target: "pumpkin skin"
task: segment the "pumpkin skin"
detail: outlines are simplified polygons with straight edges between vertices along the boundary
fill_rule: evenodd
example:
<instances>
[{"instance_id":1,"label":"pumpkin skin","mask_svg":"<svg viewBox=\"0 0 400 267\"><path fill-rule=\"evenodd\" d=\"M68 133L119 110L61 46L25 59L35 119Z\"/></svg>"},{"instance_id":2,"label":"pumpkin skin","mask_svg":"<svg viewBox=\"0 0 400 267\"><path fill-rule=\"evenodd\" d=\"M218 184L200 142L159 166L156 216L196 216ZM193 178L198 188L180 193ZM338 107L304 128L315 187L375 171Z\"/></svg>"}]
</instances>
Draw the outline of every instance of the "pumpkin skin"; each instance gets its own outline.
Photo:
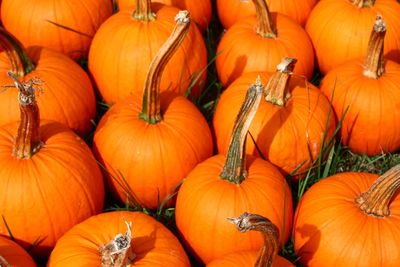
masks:
<instances>
[{"instance_id":1,"label":"pumpkin skin","mask_svg":"<svg viewBox=\"0 0 400 267\"><path fill-rule=\"evenodd\" d=\"M1 7L1 17L4 27L19 39L26 47L31 46L40 46L50 48L66 54L73 59L86 58L88 53L90 44L95 33L99 27L112 13L112 3L108 0L60 0L56 1L50 0L20 1L8 0L4 0Z\"/></svg>"},{"instance_id":2,"label":"pumpkin skin","mask_svg":"<svg viewBox=\"0 0 400 267\"><path fill-rule=\"evenodd\" d=\"M179 267L190 266L189 260L183 248L176 237L163 225L150 216L140 212L116 211L99 214L92 217L75 226L62 237L57 243L50 256L47 267L78 266L100 266L99 245L107 243L111 240L119 233L124 233L126 229L125 221L132 222L132 239L131 247L136 256L131 266L175 266Z\"/></svg>"},{"instance_id":3,"label":"pumpkin skin","mask_svg":"<svg viewBox=\"0 0 400 267\"><path fill-rule=\"evenodd\" d=\"M372 7L359 8L347 0L325 0L319 1L311 13L306 25L306 30L312 41L315 51L320 71L324 74L343 63L350 60L362 57L366 55L368 41L373 23L378 14L385 18L387 29L384 52L386 58L399 62L400 60L400 48L398 40L400 39L400 5L397 1L389 0L376 0Z\"/></svg>"},{"instance_id":4,"label":"pumpkin skin","mask_svg":"<svg viewBox=\"0 0 400 267\"><path fill-rule=\"evenodd\" d=\"M308 169L312 161L318 157L322 144L323 133L327 123L325 142L332 138L336 126L335 117L328 100L316 87L309 83L305 84L305 80L294 76L289 80L289 90L292 95L283 107L278 106L262 100L249 131L265 158L279 168L285 175L290 173L299 165L303 163L296 173L301 174ZM217 147L220 153L226 153L228 148L229 136L237 113L245 95L246 89L259 75L265 85L273 74L265 72L246 73L236 80L221 95L214 114L213 125ZM246 153L259 155L252 138L247 138ZM298 179L305 175L298 175L292 178ZM310 151L312 156L310 159Z\"/></svg>"},{"instance_id":5,"label":"pumpkin skin","mask_svg":"<svg viewBox=\"0 0 400 267\"><path fill-rule=\"evenodd\" d=\"M83 136L87 134L92 130L93 126L91 121L95 119L96 113L96 100L94 90L88 76L82 68L75 62L66 56L58 52L46 48L36 47L28 47L27 53L31 60L36 65L35 69L28 74L23 76L26 81L37 76L43 81L42 90L37 99L41 114L41 118L49 120L54 120L66 125L80 135ZM19 112L17 100L18 91L14 88L3 91L0 95L0 125L2 125L19 120ZM11 61L7 58L5 50L0 55L0 85L10 85L10 80L6 73L12 68Z\"/></svg>"},{"instance_id":6,"label":"pumpkin skin","mask_svg":"<svg viewBox=\"0 0 400 267\"><path fill-rule=\"evenodd\" d=\"M382 218L369 215L360 210L355 202L356 197L367 190L379 175L364 173L353 173L349 172L337 174L319 181L308 190L301 199L296 211L293 233L294 239L294 247L301 263L305 266L334 266L338 267L351 266L369 266L386 267L397 266L400 261L400 249L398 241L400 237L399 225L400 219L400 194L394 197L390 205L390 216Z\"/></svg>"},{"instance_id":7,"label":"pumpkin skin","mask_svg":"<svg viewBox=\"0 0 400 267\"><path fill-rule=\"evenodd\" d=\"M254 5L251 0L246 1L228 0L217 0L216 3L217 7L218 17L225 29L228 29L232 26L237 22L244 19L247 17L255 14L255 9ZM285 15L289 17L296 22L302 26L305 25L309 15L313 8L319 0L306 0L302 1L290 0L266 0L270 11L280 13Z\"/></svg>"},{"instance_id":8,"label":"pumpkin skin","mask_svg":"<svg viewBox=\"0 0 400 267\"><path fill-rule=\"evenodd\" d=\"M242 251L234 253L228 254L218 259L211 261L206 267L244 267L253 266L257 259L260 252L255 250L253 251ZM294 265L284 258L278 255L277 255L273 262L272 267L294 267Z\"/></svg>"},{"instance_id":9,"label":"pumpkin skin","mask_svg":"<svg viewBox=\"0 0 400 267\"><path fill-rule=\"evenodd\" d=\"M8 124L0 128L0 161L3 165L0 169L0 212L4 217L17 243L26 249L36 242L40 242L29 252L36 259L43 259L49 255L57 240L61 236L74 225L95 214L102 212L104 197L104 190L102 174L95 160L85 142L65 126L57 122L41 121L40 132L42 141L45 145L29 159L18 160L12 154L14 138L19 123ZM8 231L2 219L0 222L0 235L8 235Z\"/></svg>"},{"instance_id":10,"label":"pumpkin skin","mask_svg":"<svg viewBox=\"0 0 400 267\"><path fill-rule=\"evenodd\" d=\"M208 26L211 20L212 12L212 7L211 0L194 1L192 0L155 0L151 2L156 2L174 6L182 10L187 10L191 13L191 17L195 22L203 33ZM118 6L120 10L130 7L134 8L136 5L136 0L117 0Z\"/></svg>"},{"instance_id":11,"label":"pumpkin skin","mask_svg":"<svg viewBox=\"0 0 400 267\"><path fill-rule=\"evenodd\" d=\"M94 79L101 97L106 103L114 103L136 92L141 93L147 73L148 68L156 53L172 31L175 24L174 17L179 12L177 8L156 3L152 5L152 9L156 16L155 20L147 22L138 21L132 18L132 10L128 9L122 10L111 17L100 27L93 40L89 55L89 69ZM161 79L161 88L185 95L193 75L196 76L206 69L207 61L207 53L203 38L196 26L192 25L182 45L168 63ZM194 97L198 96L205 82L206 72L205 70L191 92Z\"/></svg>"},{"instance_id":12,"label":"pumpkin skin","mask_svg":"<svg viewBox=\"0 0 400 267\"><path fill-rule=\"evenodd\" d=\"M6 260L9 265L12 266L36 267L37 265L36 264L29 254L21 247L17 244L11 240L3 236L0 236L0 264L2 264L1 259L2 261L1 257ZM9 266L7 265L1 265L4 266Z\"/></svg>"}]
</instances>

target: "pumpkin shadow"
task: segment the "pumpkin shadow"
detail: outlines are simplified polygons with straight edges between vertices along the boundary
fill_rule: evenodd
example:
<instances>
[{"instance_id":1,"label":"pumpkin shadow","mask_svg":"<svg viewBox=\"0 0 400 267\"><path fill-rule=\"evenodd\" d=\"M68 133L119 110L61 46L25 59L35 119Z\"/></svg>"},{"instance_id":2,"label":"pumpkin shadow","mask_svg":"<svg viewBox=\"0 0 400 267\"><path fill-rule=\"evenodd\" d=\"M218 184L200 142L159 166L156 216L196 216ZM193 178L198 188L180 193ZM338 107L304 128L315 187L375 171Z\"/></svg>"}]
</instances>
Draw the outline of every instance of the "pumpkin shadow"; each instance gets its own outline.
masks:
<instances>
[{"instance_id":1,"label":"pumpkin shadow","mask_svg":"<svg viewBox=\"0 0 400 267\"><path fill-rule=\"evenodd\" d=\"M248 56L242 55L235 60L235 66L231 73L230 74L227 80L226 85L229 85L235 80L242 74L243 74L244 67L246 66L248 60L247 57Z\"/></svg>"},{"instance_id":2,"label":"pumpkin shadow","mask_svg":"<svg viewBox=\"0 0 400 267\"><path fill-rule=\"evenodd\" d=\"M297 256L300 258L300 262L305 266L308 266L308 264L313 258L315 251L317 251L319 247L321 239L321 234L317 227L315 225L305 224L301 227L294 230L300 234L302 238L307 238L309 239L305 242L304 242L303 246L299 248L296 252Z\"/></svg>"},{"instance_id":3,"label":"pumpkin shadow","mask_svg":"<svg viewBox=\"0 0 400 267\"><path fill-rule=\"evenodd\" d=\"M143 235L131 238L131 244L132 250L135 255L135 258L133 262L145 258L147 254L151 252L155 247L155 243L157 236L156 231L157 233L157 229L155 229L147 235Z\"/></svg>"}]
</instances>

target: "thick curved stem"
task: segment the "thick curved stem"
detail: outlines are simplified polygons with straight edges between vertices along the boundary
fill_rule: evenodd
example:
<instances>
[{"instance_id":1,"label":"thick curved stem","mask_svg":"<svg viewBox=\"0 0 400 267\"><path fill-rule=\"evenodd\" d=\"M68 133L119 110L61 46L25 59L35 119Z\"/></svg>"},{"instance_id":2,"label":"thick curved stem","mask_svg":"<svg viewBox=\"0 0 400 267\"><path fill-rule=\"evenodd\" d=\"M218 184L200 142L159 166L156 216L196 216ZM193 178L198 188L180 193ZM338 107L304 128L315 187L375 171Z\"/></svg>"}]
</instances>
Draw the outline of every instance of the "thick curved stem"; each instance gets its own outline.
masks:
<instances>
[{"instance_id":1,"label":"thick curved stem","mask_svg":"<svg viewBox=\"0 0 400 267\"><path fill-rule=\"evenodd\" d=\"M381 16L377 15L369 41L367 54L365 62L364 67L363 75L370 78L377 79L384 74L385 70L384 61L384 39L386 32L386 25Z\"/></svg>"},{"instance_id":2,"label":"thick curved stem","mask_svg":"<svg viewBox=\"0 0 400 267\"><path fill-rule=\"evenodd\" d=\"M376 0L350 0L352 4L358 7L358 8L362 8L371 7L374 5L375 1Z\"/></svg>"},{"instance_id":3,"label":"thick curved stem","mask_svg":"<svg viewBox=\"0 0 400 267\"><path fill-rule=\"evenodd\" d=\"M147 22L148 21L152 21L156 19L156 17L155 13L152 12L151 7L151 0L136 0L136 8L133 13L132 15L134 19L141 21Z\"/></svg>"},{"instance_id":4,"label":"thick curved stem","mask_svg":"<svg viewBox=\"0 0 400 267\"><path fill-rule=\"evenodd\" d=\"M251 85L247 92L245 99L240 109L235 122L234 125L225 162L220 177L236 184L240 184L245 178L247 174L246 171L246 164L245 160L246 156L245 150L246 137L252 121L256 113L262 97L263 88L259 76L254 85Z\"/></svg>"},{"instance_id":5,"label":"thick curved stem","mask_svg":"<svg viewBox=\"0 0 400 267\"><path fill-rule=\"evenodd\" d=\"M189 29L190 24L189 13L186 11L180 11L175 18L176 24L174 29L170 36L157 53L150 65L145 82L142 110L139 117L149 123L157 123L162 120L162 116L160 106L160 83L163 71L165 67L184 39Z\"/></svg>"},{"instance_id":6,"label":"thick curved stem","mask_svg":"<svg viewBox=\"0 0 400 267\"><path fill-rule=\"evenodd\" d=\"M261 36L265 38L276 38L277 36L277 32L276 27L273 23L272 20L267 4L265 0L252 0L256 10L257 21L256 32Z\"/></svg>"},{"instance_id":7,"label":"thick curved stem","mask_svg":"<svg viewBox=\"0 0 400 267\"><path fill-rule=\"evenodd\" d=\"M265 88L265 100L275 105L284 106L286 102L290 97L290 93L288 90L289 86L288 86L290 78L296 63L297 59L293 58L285 57L282 61L277 67L277 71L272 75L267 84Z\"/></svg>"},{"instance_id":8,"label":"thick curved stem","mask_svg":"<svg viewBox=\"0 0 400 267\"><path fill-rule=\"evenodd\" d=\"M390 212L389 205L393 197L397 191L400 187L400 163L389 170L377 179L369 189L369 190L361 194L355 200L359 208L367 214L378 217L382 217L389 216Z\"/></svg>"},{"instance_id":9,"label":"thick curved stem","mask_svg":"<svg viewBox=\"0 0 400 267\"><path fill-rule=\"evenodd\" d=\"M270 267L273 263L276 256L278 252L278 247L279 231L276 225L275 225L268 219L260 215L252 214L246 212L237 218L228 218L228 220L236 226L239 231L243 233L252 230L261 232L264 238L264 244L260 251L259 256L254 266L257 267Z\"/></svg>"}]
</instances>

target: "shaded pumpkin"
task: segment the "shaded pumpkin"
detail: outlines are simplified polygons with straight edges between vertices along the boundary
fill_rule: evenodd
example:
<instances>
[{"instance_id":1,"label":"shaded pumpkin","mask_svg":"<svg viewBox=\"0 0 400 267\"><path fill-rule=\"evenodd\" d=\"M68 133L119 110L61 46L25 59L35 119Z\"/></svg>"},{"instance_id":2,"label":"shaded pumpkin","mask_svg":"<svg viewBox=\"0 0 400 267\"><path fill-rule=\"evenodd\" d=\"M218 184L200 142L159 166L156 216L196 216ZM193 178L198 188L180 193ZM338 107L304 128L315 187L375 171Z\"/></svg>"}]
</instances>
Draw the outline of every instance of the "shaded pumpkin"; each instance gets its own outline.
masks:
<instances>
[{"instance_id":1,"label":"shaded pumpkin","mask_svg":"<svg viewBox=\"0 0 400 267\"><path fill-rule=\"evenodd\" d=\"M400 246L398 241L400 237L400 196L398 188L400 184L400 165L397 165L382 175L360 172L353 172L339 173L319 181L308 190L301 199L297 208L293 232L295 253L299 256L299 260L302 265L311 267L315 266L338 267L357 266L396 267L400 261Z\"/></svg>"},{"instance_id":2,"label":"shaded pumpkin","mask_svg":"<svg viewBox=\"0 0 400 267\"><path fill-rule=\"evenodd\" d=\"M262 81L269 82L264 90L265 98L261 101L260 106L250 127L249 132L252 138L247 138L246 149L249 154L261 155L279 168L285 174L292 174L297 179L304 177L304 173L318 157L323 147L327 148L336 128L335 116L328 100L320 90L302 78L290 75L296 60L292 58L284 58L274 74L266 72L244 74L228 87L221 95L214 114L213 123L217 146L220 153L227 153L231 130L235 120L235 116L246 93L246 89L259 74Z\"/></svg>"},{"instance_id":3,"label":"shaded pumpkin","mask_svg":"<svg viewBox=\"0 0 400 267\"><path fill-rule=\"evenodd\" d=\"M274 71L276 67L285 56L298 58L298 63L294 69L294 73L305 76L309 80L314 70L314 54L312 44L305 30L298 24L284 15L274 12L270 12L264 0L252 0L256 8L256 14L238 22L226 31L219 42L217 49L216 67L219 79L226 87L241 75L248 72L261 71Z\"/></svg>"},{"instance_id":4,"label":"shaded pumpkin","mask_svg":"<svg viewBox=\"0 0 400 267\"><path fill-rule=\"evenodd\" d=\"M36 267L37 265L36 264L29 254L21 247L10 239L6 237L2 236L0 236L0 266L5 266L3 267L12 266L13 266Z\"/></svg>"},{"instance_id":5,"label":"shaded pumpkin","mask_svg":"<svg viewBox=\"0 0 400 267\"><path fill-rule=\"evenodd\" d=\"M96 84L101 97L106 103L114 103L136 93L141 94L149 66L155 55L166 40L174 27L174 17L178 12L178 8L157 3L152 5L150 0L137 0L139 9L124 9L110 17L100 28L94 38L90 49L88 66ZM207 53L203 38L196 26L192 25L183 43L167 65L161 79L161 86L162 90L174 91L183 95L188 94L197 97L204 86L206 77ZM195 78L199 78L189 92L189 87Z\"/></svg>"},{"instance_id":6,"label":"shaded pumpkin","mask_svg":"<svg viewBox=\"0 0 400 267\"><path fill-rule=\"evenodd\" d=\"M7 235L11 232L15 241L26 249L30 248L30 253L36 260L42 260L49 255L57 240L61 236L74 225L95 214L100 213L103 207L104 195L103 179L99 167L86 143L64 125L53 121L40 120L35 94L38 85L36 79L28 82L20 82L16 74L8 72L19 92L18 99L20 103L21 121L5 125L0 128L0 161L3 165L0 169L0 213L4 219L0 221L0 235Z\"/></svg>"},{"instance_id":7,"label":"shaded pumpkin","mask_svg":"<svg viewBox=\"0 0 400 267\"><path fill-rule=\"evenodd\" d=\"M175 221L182 241L190 253L203 264L207 264L213 260L221 257L226 254L246 250L258 250L263 244L263 239L256 233L249 233L244 236L232 227L225 218L239 215L246 211L256 213L269 218L278 227L280 235L279 244L287 241L290 233L292 218L292 199L289 187L281 173L270 163L260 158L245 155L244 145L249 126L258 106L262 96L262 86L259 80L250 87L238 113L227 154L219 154L209 158L197 165L186 177L179 190L175 210Z\"/></svg>"},{"instance_id":8,"label":"shaded pumpkin","mask_svg":"<svg viewBox=\"0 0 400 267\"><path fill-rule=\"evenodd\" d=\"M59 0L55 1L51 0L31 1L17 0L3 0L1 7L1 16L2 22L5 28L19 39L26 47L33 46L39 46L54 49L67 55L73 59L86 58L89 50L92 39L99 27L112 13L112 2L109 0Z\"/></svg>"}]
</instances>

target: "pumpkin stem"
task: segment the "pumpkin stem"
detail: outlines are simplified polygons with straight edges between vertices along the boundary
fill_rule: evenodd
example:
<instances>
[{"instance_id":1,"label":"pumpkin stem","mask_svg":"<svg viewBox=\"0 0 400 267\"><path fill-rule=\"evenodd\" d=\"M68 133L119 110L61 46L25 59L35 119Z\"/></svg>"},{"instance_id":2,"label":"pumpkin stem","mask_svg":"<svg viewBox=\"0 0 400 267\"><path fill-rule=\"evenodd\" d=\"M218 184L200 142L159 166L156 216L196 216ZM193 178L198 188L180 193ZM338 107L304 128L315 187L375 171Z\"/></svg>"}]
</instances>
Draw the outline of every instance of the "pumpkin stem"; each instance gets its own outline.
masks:
<instances>
[{"instance_id":1,"label":"pumpkin stem","mask_svg":"<svg viewBox=\"0 0 400 267\"><path fill-rule=\"evenodd\" d=\"M160 106L160 83L163 71L168 62L183 41L189 29L190 23L189 15L188 11L179 11L175 18L176 24L170 36L157 53L150 65L145 82L144 94L142 106L142 110L139 117L149 123L154 124L159 122L162 120L162 116Z\"/></svg>"},{"instance_id":2,"label":"pumpkin stem","mask_svg":"<svg viewBox=\"0 0 400 267\"><path fill-rule=\"evenodd\" d=\"M139 21L147 22L152 21L156 19L156 14L152 12L151 7L151 0L136 0L136 8L132 14L133 18Z\"/></svg>"},{"instance_id":3,"label":"pumpkin stem","mask_svg":"<svg viewBox=\"0 0 400 267\"><path fill-rule=\"evenodd\" d=\"M41 85L41 79L30 80L27 82L20 82L16 74L11 71L8 71L8 75L13 79L14 85L19 91L18 97L21 116L21 120L15 140L13 151L13 156L19 159L29 159L41 148L42 144L39 133L40 119L38 106L36 100L35 91L38 90L33 87Z\"/></svg>"},{"instance_id":4,"label":"pumpkin stem","mask_svg":"<svg viewBox=\"0 0 400 267\"><path fill-rule=\"evenodd\" d=\"M261 232L264 238L264 244L260 251L259 256L254 266L257 267L268 267L272 266L274 260L278 252L278 247L279 231L276 225L275 225L268 219L260 215L245 212L237 218L228 218L228 220L236 226L239 231L243 233L252 230Z\"/></svg>"},{"instance_id":5,"label":"pumpkin stem","mask_svg":"<svg viewBox=\"0 0 400 267\"><path fill-rule=\"evenodd\" d=\"M258 77L255 84L251 85L247 92L245 99L236 118L231 137L225 163L222 170L220 177L233 183L240 184L246 177L246 164L245 160L246 156L245 150L246 138L250 125L257 111L260 101L261 101L263 88L261 82L260 77Z\"/></svg>"},{"instance_id":6,"label":"pumpkin stem","mask_svg":"<svg viewBox=\"0 0 400 267\"><path fill-rule=\"evenodd\" d=\"M291 96L288 90L289 86L288 86L290 78L296 63L297 59L293 58L285 57L277 67L277 71L272 75L267 84L265 88L265 100L275 105L284 106L286 102Z\"/></svg>"},{"instance_id":7,"label":"pumpkin stem","mask_svg":"<svg viewBox=\"0 0 400 267\"><path fill-rule=\"evenodd\" d=\"M5 259L5 258L0 255L0 266L3 267L11 267L11 266Z\"/></svg>"},{"instance_id":8,"label":"pumpkin stem","mask_svg":"<svg viewBox=\"0 0 400 267\"><path fill-rule=\"evenodd\" d=\"M385 23L380 15L377 15L369 41L367 54L364 66L364 70L363 72L364 76L371 78L376 79L383 75L385 71L384 62L384 39L386 32L386 27Z\"/></svg>"},{"instance_id":9,"label":"pumpkin stem","mask_svg":"<svg viewBox=\"0 0 400 267\"><path fill-rule=\"evenodd\" d=\"M273 24L272 20L267 4L265 0L252 0L256 10L257 21L256 32L261 36L265 38L276 38L277 34L276 25Z\"/></svg>"},{"instance_id":10,"label":"pumpkin stem","mask_svg":"<svg viewBox=\"0 0 400 267\"><path fill-rule=\"evenodd\" d=\"M11 63L12 67L11 71L18 76L21 77L28 74L36 68L28 56L26 51L22 44L10 33L6 31L3 27L0 27L0 47L3 48L7 55L7 56Z\"/></svg>"},{"instance_id":11,"label":"pumpkin stem","mask_svg":"<svg viewBox=\"0 0 400 267\"><path fill-rule=\"evenodd\" d=\"M134 259L136 255L132 252L131 245L131 223L125 222L127 226L127 230L124 235L122 234L118 234L109 242L105 244L99 246L99 250L101 257L101 267L121 267L130 266Z\"/></svg>"},{"instance_id":12,"label":"pumpkin stem","mask_svg":"<svg viewBox=\"0 0 400 267\"><path fill-rule=\"evenodd\" d=\"M400 164L398 164L379 177L366 192L360 194L355 200L359 208L367 214L370 215L380 217L385 217L390 215L389 205L394 195L400 187Z\"/></svg>"},{"instance_id":13,"label":"pumpkin stem","mask_svg":"<svg viewBox=\"0 0 400 267\"><path fill-rule=\"evenodd\" d=\"M374 5L375 1L376 0L351 0L352 4L358 7L359 8L363 8L372 7Z\"/></svg>"}]
</instances>

